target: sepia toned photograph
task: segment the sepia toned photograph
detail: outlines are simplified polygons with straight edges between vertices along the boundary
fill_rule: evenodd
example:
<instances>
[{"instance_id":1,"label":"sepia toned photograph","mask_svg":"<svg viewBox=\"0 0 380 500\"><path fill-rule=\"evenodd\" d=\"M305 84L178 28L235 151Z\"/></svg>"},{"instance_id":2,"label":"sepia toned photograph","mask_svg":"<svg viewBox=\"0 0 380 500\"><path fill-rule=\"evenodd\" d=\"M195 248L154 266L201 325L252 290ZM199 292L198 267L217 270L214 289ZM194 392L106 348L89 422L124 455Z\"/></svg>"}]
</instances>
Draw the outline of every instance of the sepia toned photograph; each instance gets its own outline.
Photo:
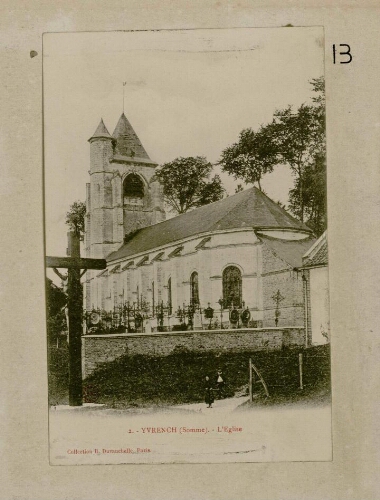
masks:
<instances>
[{"instance_id":1,"label":"sepia toned photograph","mask_svg":"<svg viewBox=\"0 0 380 500\"><path fill-rule=\"evenodd\" d=\"M44 160L46 284L49 438L50 464L55 465L332 461L329 293L326 170L324 47L324 27L289 27L115 32L44 33L43 44Z\"/></svg>"}]
</instances>

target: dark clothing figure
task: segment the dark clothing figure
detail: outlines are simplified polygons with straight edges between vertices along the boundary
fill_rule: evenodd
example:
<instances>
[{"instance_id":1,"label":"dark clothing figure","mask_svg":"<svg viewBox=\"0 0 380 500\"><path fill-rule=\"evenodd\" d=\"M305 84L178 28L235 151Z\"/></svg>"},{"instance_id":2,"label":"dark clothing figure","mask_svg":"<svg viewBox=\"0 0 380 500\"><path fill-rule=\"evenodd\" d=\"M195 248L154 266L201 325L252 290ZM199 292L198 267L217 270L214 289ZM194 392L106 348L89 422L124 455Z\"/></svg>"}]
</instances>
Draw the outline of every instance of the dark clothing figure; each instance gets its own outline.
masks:
<instances>
[{"instance_id":1,"label":"dark clothing figure","mask_svg":"<svg viewBox=\"0 0 380 500\"><path fill-rule=\"evenodd\" d=\"M205 402L208 406L208 408L211 408L212 407L212 403L214 403L214 395L210 380L208 376L206 376L205 383Z\"/></svg>"},{"instance_id":2,"label":"dark clothing figure","mask_svg":"<svg viewBox=\"0 0 380 500\"><path fill-rule=\"evenodd\" d=\"M225 377L220 369L217 373L216 386L218 394L218 398L220 399L225 397L225 388L226 382Z\"/></svg>"}]
</instances>

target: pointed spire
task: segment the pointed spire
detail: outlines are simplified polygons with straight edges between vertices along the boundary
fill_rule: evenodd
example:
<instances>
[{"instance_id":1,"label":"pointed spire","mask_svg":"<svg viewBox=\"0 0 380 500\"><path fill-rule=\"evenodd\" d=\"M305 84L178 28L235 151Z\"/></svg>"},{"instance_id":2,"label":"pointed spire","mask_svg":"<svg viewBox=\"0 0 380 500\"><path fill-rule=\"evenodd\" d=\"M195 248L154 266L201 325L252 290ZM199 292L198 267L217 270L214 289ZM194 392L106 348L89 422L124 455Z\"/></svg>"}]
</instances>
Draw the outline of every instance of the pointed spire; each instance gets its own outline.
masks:
<instances>
[{"instance_id":1,"label":"pointed spire","mask_svg":"<svg viewBox=\"0 0 380 500\"><path fill-rule=\"evenodd\" d=\"M102 118L96 130L93 135L89 140L90 143L93 139L103 138L110 139L112 140L112 138L107 129L103 121L103 119Z\"/></svg>"},{"instance_id":2,"label":"pointed spire","mask_svg":"<svg viewBox=\"0 0 380 500\"><path fill-rule=\"evenodd\" d=\"M119 120L113 133L113 138L116 140L115 153L122 156L135 158L134 157L147 159L150 160L150 159L142 144L130 123L123 112L119 119Z\"/></svg>"}]
</instances>

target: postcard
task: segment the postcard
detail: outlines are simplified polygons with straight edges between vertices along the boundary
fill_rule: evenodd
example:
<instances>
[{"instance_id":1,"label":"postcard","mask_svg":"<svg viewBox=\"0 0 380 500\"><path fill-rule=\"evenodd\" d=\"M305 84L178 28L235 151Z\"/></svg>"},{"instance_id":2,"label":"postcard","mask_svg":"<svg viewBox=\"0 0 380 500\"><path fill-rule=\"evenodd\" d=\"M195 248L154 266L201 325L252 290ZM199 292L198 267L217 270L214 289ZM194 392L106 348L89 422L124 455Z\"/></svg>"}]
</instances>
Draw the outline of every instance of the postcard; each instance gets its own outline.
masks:
<instances>
[{"instance_id":1,"label":"postcard","mask_svg":"<svg viewBox=\"0 0 380 500\"><path fill-rule=\"evenodd\" d=\"M378 48L379 18L377 2L288 2L196 2L140 0L56 4L4 2L0 19L2 44L2 255L2 381L1 497L37 500L172 499L336 499L378 498L379 433L378 428L378 305L379 163ZM312 133L315 147L302 163L305 184L291 165L294 141Z\"/></svg>"},{"instance_id":2,"label":"postcard","mask_svg":"<svg viewBox=\"0 0 380 500\"><path fill-rule=\"evenodd\" d=\"M63 33L44 33L43 45L44 151L47 293L49 451L51 465L331 461L332 455L329 300L326 177L324 30L322 26L300 27Z\"/></svg>"}]
</instances>

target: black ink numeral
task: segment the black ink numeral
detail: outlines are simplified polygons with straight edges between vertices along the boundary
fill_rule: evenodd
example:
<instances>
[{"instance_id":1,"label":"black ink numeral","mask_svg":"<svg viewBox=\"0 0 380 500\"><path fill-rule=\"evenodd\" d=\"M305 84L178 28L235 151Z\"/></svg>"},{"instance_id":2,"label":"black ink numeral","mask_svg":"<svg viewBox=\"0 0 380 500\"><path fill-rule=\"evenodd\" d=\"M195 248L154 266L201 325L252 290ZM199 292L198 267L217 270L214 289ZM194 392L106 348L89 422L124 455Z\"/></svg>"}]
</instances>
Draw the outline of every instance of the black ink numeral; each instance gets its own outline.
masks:
<instances>
[{"instance_id":1,"label":"black ink numeral","mask_svg":"<svg viewBox=\"0 0 380 500\"><path fill-rule=\"evenodd\" d=\"M348 56L348 59L339 61L340 64L348 64L352 62L353 57L352 57L350 45L346 44L339 44L339 47L342 47L346 49L346 50L338 52L338 55L343 56ZM336 64L336 55L337 53L335 44L333 44L333 64Z\"/></svg>"}]
</instances>

